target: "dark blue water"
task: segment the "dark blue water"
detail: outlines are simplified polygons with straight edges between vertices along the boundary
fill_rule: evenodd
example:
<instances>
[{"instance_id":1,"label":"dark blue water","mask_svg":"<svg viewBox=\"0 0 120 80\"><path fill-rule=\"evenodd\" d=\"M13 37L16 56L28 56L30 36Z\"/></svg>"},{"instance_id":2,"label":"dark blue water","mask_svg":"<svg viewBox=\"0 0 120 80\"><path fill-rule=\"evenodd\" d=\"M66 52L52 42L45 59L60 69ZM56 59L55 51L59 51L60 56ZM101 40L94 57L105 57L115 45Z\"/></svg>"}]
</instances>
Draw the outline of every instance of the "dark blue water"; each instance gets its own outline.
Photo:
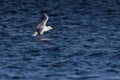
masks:
<instances>
[{"instance_id":1,"label":"dark blue water","mask_svg":"<svg viewBox=\"0 0 120 80\"><path fill-rule=\"evenodd\" d=\"M120 0L0 0L0 80L120 80ZM45 37L53 39L49 41L38 41L39 37L31 37L34 28L38 25L42 18L42 13L46 12L50 18L47 24L53 27L54 29L50 31L45 33Z\"/></svg>"}]
</instances>

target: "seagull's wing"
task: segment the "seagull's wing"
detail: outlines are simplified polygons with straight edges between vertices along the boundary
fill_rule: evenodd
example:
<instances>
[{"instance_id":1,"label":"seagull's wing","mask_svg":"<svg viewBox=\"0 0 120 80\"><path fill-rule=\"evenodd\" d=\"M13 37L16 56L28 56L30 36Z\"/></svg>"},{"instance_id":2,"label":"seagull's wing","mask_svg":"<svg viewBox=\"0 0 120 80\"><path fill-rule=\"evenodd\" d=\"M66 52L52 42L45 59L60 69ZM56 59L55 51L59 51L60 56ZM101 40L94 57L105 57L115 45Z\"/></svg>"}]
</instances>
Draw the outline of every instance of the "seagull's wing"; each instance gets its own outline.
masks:
<instances>
[{"instance_id":1,"label":"seagull's wing","mask_svg":"<svg viewBox=\"0 0 120 80\"><path fill-rule=\"evenodd\" d=\"M36 36L38 33L36 30L32 35L32 36Z\"/></svg>"},{"instance_id":2,"label":"seagull's wing","mask_svg":"<svg viewBox=\"0 0 120 80\"><path fill-rule=\"evenodd\" d=\"M44 18L45 16L43 23L43 25L47 26L46 25L47 22L49 17L48 16L45 12L44 14Z\"/></svg>"},{"instance_id":3,"label":"seagull's wing","mask_svg":"<svg viewBox=\"0 0 120 80\"><path fill-rule=\"evenodd\" d=\"M46 24L49 18L47 14L45 13L44 12L44 17L45 17L42 21L37 27L37 28L41 28L45 26L46 26Z\"/></svg>"}]
</instances>

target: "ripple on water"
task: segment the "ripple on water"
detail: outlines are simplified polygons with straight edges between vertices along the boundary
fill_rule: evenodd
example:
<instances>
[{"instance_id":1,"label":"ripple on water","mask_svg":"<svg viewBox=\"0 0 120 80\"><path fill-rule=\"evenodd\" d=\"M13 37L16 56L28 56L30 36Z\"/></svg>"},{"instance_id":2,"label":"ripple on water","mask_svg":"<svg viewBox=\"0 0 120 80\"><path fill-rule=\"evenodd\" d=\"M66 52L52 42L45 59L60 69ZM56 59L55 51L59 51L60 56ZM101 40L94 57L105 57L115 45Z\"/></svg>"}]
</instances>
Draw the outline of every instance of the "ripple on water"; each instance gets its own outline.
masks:
<instances>
[{"instance_id":1,"label":"ripple on water","mask_svg":"<svg viewBox=\"0 0 120 80\"><path fill-rule=\"evenodd\" d=\"M0 80L120 80L120 61L119 63L120 57L119 53L120 51L120 41L119 16L119 0L102 0L100 1L96 0L92 1L93 0L52 0L48 2L45 0L6 0L1 0L0 5L3 7L0 7L0 46ZM31 36L33 28L41 21L41 16L43 12L47 12L50 18L47 24L52 26L53 30L45 33L45 37L53 39L49 41L34 40L40 38Z\"/></svg>"}]
</instances>

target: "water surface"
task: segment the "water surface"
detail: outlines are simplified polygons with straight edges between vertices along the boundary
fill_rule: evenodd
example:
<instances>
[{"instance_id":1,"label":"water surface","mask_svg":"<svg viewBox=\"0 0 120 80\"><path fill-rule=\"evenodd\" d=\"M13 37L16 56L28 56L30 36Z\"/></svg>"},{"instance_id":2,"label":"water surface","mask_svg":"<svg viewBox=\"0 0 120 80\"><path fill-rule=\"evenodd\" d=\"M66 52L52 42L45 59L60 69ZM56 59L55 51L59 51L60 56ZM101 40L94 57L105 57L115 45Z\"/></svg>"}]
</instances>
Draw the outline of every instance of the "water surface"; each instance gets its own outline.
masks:
<instances>
[{"instance_id":1,"label":"water surface","mask_svg":"<svg viewBox=\"0 0 120 80\"><path fill-rule=\"evenodd\" d=\"M120 0L50 0L52 1L44 0L0 0L0 80L120 80L120 22ZM44 12L48 14L50 18L47 24L53 27L54 29L50 31L45 33L45 37L53 40L47 41L40 41L38 37L32 37L31 35L33 30L41 20Z\"/></svg>"}]
</instances>

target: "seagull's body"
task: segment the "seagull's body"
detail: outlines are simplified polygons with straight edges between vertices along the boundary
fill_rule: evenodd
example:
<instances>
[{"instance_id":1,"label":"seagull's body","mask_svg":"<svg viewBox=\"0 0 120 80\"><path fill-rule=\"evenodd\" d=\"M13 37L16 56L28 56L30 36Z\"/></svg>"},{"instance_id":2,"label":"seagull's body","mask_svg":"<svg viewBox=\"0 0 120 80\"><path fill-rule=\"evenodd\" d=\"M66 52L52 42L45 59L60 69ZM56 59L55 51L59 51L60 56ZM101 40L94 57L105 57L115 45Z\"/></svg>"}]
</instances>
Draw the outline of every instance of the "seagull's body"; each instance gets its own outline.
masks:
<instances>
[{"instance_id":1,"label":"seagull's body","mask_svg":"<svg viewBox=\"0 0 120 80\"><path fill-rule=\"evenodd\" d=\"M43 33L52 29L52 27L50 26L46 26L46 24L48 20L49 17L48 17L46 13L44 13L44 17L45 17L39 25L37 26L35 31L32 36L36 36L38 33L41 37L42 38L43 37Z\"/></svg>"}]
</instances>

